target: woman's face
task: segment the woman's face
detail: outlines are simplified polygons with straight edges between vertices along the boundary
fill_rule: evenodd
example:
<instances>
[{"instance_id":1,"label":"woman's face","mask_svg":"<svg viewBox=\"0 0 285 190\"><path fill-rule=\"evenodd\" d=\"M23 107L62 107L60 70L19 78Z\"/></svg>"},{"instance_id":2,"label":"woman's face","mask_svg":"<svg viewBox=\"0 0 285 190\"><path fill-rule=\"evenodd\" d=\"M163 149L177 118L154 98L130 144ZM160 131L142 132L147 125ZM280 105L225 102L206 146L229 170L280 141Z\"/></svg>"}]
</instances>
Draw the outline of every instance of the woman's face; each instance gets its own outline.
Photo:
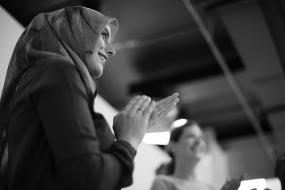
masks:
<instances>
[{"instance_id":1,"label":"woman's face","mask_svg":"<svg viewBox=\"0 0 285 190\"><path fill-rule=\"evenodd\" d=\"M174 144L172 151L175 155L175 157L178 157L188 159L200 160L202 157L205 151L206 146L205 144L204 137L202 131L199 126L195 125L193 125L193 126L185 128L178 142Z\"/></svg>"},{"instance_id":2,"label":"woman's face","mask_svg":"<svg viewBox=\"0 0 285 190\"><path fill-rule=\"evenodd\" d=\"M100 35L98 41L94 43L93 48L92 50L87 50L85 53L85 61L86 59L88 69L92 77L98 78L99 77L103 74L103 70L107 61L109 57L114 56L116 52L115 51L111 43L111 32L110 27L111 26L107 25L106 26ZM92 43L92 39L89 40L91 41L86 43Z\"/></svg>"}]
</instances>

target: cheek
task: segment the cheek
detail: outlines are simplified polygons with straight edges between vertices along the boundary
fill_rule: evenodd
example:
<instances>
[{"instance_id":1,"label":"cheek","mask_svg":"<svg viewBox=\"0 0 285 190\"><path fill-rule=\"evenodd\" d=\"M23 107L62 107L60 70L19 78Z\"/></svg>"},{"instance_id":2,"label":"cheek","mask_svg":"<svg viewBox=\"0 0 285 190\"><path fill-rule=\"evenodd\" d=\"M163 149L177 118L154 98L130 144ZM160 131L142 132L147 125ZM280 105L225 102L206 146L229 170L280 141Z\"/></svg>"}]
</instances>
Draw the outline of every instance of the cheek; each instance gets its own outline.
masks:
<instances>
[{"instance_id":1,"label":"cheek","mask_svg":"<svg viewBox=\"0 0 285 190\"><path fill-rule=\"evenodd\" d=\"M188 140L187 141L188 146L193 146L195 144L195 140L191 138Z\"/></svg>"},{"instance_id":2,"label":"cheek","mask_svg":"<svg viewBox=\"0 0 285 190\"><path fill-rule=\"evenodd\" d=\"M180 152L184 153L190 149L191 145L189 141L188 141L186 142L185 142L181 145L180 150Z\"/></svg>"},{"instance_id":3,"label":"cheek","mask_svg":"<svg viewBox=\"0 0 285 190\"><path fill-rule=\"evenodd\" d=\"M100 36L96 44L95 49L97 49L97 51L101 48L105 48L105 42L102 37L103 36Z\"/></svg>"},{"instance_id":4,"label":"cheek","mask_svg":"<svg viewBox=\"0 0 285 190\"><path fill-rule=\"evenodd\" d=\"M89 54L85 56L86 61L88 68L92 68L96 67L96 66L98 63L99 57L97 56L96 55L94 51L93 54Z\"/></svg>"},{"instance_id":5,"label":"cheek","mask_svg":"<svg viewBox=\"0 0 285 190\"><path fill-rule=\"evenodd\" d=\"M95 56L97 55L93 53L94 54L86 56L86 62L88 70L92 77L100 77L102 75L103 69L101 63L100 65L100 60L99 56Z\"/></svg>"}]
</instances>

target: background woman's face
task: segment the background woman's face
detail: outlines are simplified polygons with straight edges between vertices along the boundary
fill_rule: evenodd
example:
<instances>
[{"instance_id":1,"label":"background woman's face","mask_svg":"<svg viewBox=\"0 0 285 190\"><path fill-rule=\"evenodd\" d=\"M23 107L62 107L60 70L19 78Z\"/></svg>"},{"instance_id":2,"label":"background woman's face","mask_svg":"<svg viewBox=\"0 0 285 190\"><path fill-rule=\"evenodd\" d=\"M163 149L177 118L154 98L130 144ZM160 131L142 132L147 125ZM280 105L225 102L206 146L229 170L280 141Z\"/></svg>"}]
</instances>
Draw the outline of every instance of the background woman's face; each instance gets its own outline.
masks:
<instances>
[{"instance_id":1,"label":"background woman's face","mask_svg":"<svg viewBox=\"0 0 285 190\"><path fill-rule=\"evenodd\" d=\"M89 50L85 52L85 57L87 64L88 69L92 77L96 77L96 78L100 77L103 73L103 70L107 61L109 57L114 56L116 52L115 51L111 43L111 32L110 27L111 26L107 25L106 26L100 35L98 41L94 43L93 48L92 50ZM92 39L89 40L91 41L86 43L92 43Z\"/></svg>"},{"instance_id":2,"label":"background woman's face","mask_svg":"<svg viewBox=\"0 0 285 190\"><path fill-rule=\"evenodd\" d=\"M193 125L195 126L187 127L185 128L178 142L176 144L175 142L174 150L175 157L176 156L182 157L188 159L193 159L197 160L201 159L205 151L206 146L205 143L202 130L201 130L199 126Z\"/></svg>"}]
</instances>

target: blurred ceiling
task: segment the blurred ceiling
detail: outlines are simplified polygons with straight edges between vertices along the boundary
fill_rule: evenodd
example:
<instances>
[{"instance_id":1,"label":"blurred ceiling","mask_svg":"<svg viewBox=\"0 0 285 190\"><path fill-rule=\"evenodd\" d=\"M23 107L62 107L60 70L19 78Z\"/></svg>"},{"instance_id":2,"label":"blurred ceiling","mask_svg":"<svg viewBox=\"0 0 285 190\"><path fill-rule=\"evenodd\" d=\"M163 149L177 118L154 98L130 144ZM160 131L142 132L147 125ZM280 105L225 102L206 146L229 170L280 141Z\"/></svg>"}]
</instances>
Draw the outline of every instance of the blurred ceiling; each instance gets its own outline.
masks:
<instances>
[{"instance_id":1,"label":"blurred ceiling","mask_svg":"<svg viewBox=\"0 0 285 190\"><path fill-rule=\"evenodd\" d=\"M41 11L48 11L70 5L82 5L100 11L105 14L117 18L120 24L120 29L115 42L117 49L117 55L106 65L104 76L98 80L99 86L99 93L117 109L121 109L134 94L146 94L157 99L167 96L176 91L180 93L180 100L178 117L182 117L196 120L204 126L210 126L215 128L219 141L244 135L250 135L255 133L253 128L230 86L204 38L181 0L115 0L47 0L43 1L33 0L1 0L1 5L25 27L34 16ZM267 115L284 109L285 105L284 98L285 93L284 82L284 65L281 64L283 59L279 52L283 49L282 43L277 39L283 30L284 22L280 26L281 19L285 20L282 0L277 0L270 3L263 0L191 0L208 29L242 91L248 103L253 110L266 134L272 132L272 124ZM279 7L279 11L273 10L274 6Z\"/></svg>"}]
</instances>

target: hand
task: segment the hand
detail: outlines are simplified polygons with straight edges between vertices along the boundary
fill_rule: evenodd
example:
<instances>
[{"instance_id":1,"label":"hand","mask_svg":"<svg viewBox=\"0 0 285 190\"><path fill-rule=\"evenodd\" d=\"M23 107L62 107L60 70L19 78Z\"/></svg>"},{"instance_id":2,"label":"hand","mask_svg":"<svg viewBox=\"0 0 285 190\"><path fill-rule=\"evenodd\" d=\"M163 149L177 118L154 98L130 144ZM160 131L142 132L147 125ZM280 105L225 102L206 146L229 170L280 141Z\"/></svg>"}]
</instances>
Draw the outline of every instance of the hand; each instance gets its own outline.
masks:
<instances>
[{"instance_id":1,"label":"hand","mask_svg":"<svg viewBox=\"0 0 285 190\"><path fill-rule=\"evenodd\" d=\"M240 186L241 182L244 178L243 174L242 176L241 176L238 178L234 178L226 181L226 182L223 186L221 190L238 190L239 186Z\"/></svg>"},{"instance_id":2,"label":"hand","mask_svg":"<svg viewBox=\"0 0 285 190\"><path fill-rule=\"evenodd\" d=\"M149 123L148 128L150 128L155 125L156 125L159 120L164 119L165 119L168 114L176 105L179 100L178 96L180 95L177 93L175 93L163 99L157 102L156 101L156 106L150 116L150 120Z\"/></svg>"},{"instance_id":3,"label":"hand","mask_svg":"<svg viewBox=\"0 0 285 190\"><path fill-rule=\"evenodd\" d=\"M125 108L114 117L114 123L113 127L116 138L119 139L127 141L136 149L142 140L146 131L148 124L150 116L150 115L155 107L155 102L150 99L149 97L145 96L136 96L127 104Z\"/></svg>"}]
</instances>

